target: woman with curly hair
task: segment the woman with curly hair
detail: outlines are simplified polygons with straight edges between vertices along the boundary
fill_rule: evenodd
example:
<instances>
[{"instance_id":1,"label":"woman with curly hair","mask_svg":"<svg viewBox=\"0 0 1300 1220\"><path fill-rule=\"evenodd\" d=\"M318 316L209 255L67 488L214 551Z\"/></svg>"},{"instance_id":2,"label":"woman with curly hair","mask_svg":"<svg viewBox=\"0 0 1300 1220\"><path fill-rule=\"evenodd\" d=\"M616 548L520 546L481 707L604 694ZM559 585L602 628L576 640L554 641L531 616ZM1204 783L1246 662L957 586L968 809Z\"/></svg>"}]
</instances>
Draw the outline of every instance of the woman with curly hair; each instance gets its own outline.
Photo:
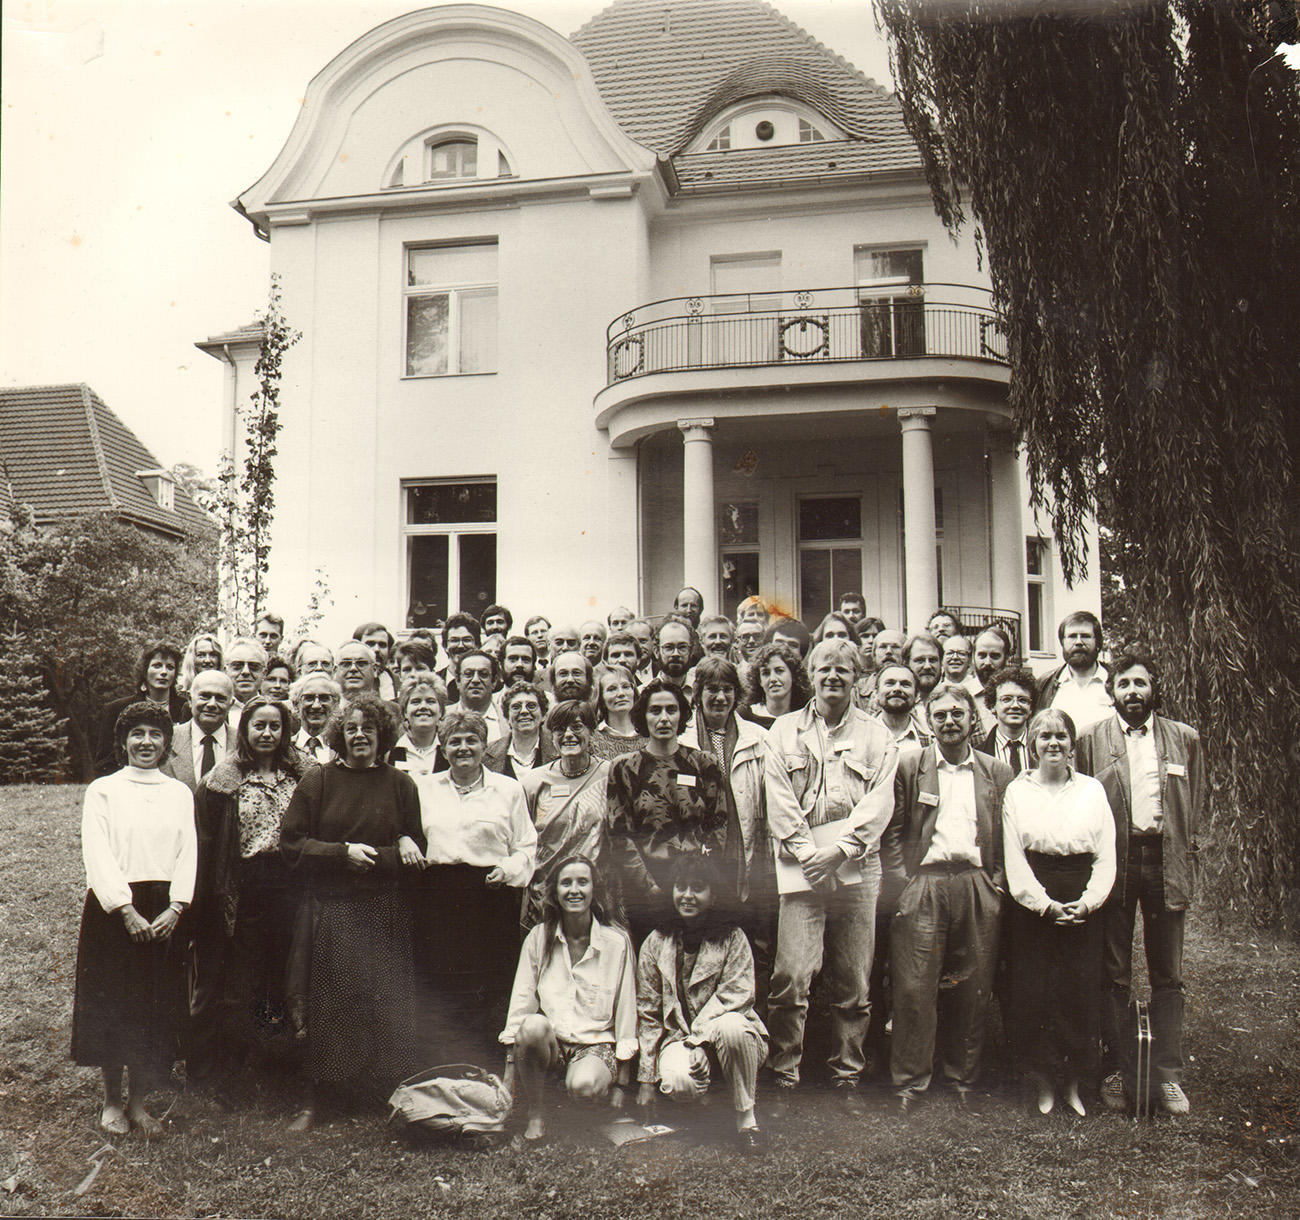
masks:
<instances>
[{"instance_id":1,"label":"woman with curly hair","mask_svg":"<svg viewBox=\"0 0 1300 1220\"><path fill-rule=\"evenodd\" d=\"M742 716L768 729L778 716L803 709L811 697L811 687L808 676L796 653L787 645L779 642L764 644L753 660Z\"/></svg>"},{"instance_id":2,"label":"woman with curly hair","mask_svg":"<svg viewBox=\"0 0 1300 1220\"><path fill-rule=\"evenodd\" d=\"M308 1129L313 1122L319 1086L361 1080L382 1088L400 1080L413 1067L415 1022L411 919L401 873L421 867L425 853L419 794L412 778L383 761L397 741L396 716L387 703L372 694L358 694L334 712L325 736L337 760L308 769L294 792L283 819L279 845L292 876L307 887L310 969L307 998L307 1072L315 1088L311 1105L294 1121L297 1129Z\"/></svg>"},{"instance_id":3,"label":"woman with curly hair","mask_svg":"<svg viewBox=\"0 0 1300 1220\"><path fill-rule=\"evenodd\" d=\"M236 1054L271 1045L276 1036L290 1033L284 987L299 890L290 881L280 847L282 822L305 765L293 743L289 710L283 702L261 695L250 698L241 711L234 753L216 765L201 782L195 794L199 863L195 908L195 969L189 1070L198 1079L220 1063L229 1070L237 1065Z\"/></svg>"},{"instance_id":4,"label":"woman with curly hair","mask_svg":"<svg viewBox=\"0 0 1300 1220\"><path fill-rule=\"evenodd\" d=\"M101 1067L106 1095L99 1125L109 1134L126 1134L133 1125L145 1135L161 1134L161 1125L145 1107L146 1094L166 1080L177 1057L185 1013L184 946L175 931L193 899L197 861L193 798L186 786L158 770L171 744L172 721L165 707L145 700L128 705L117 718L114 737L124 767L93 782L85 791L82 826L82 851L88 885L78 940L71 1054L76 1064ZM123 1068L129 1072L130 1098L124 1107Z\"/></svg>"},{"instance_id":5,"label":"woman with curly hair","mask_svg":"<svg viewBox=\"0 0 1300 1220\"><path fill-rule=\"evenodd\" d=\"M547 878L542 921L531 929L520 953L507 1019L499 1040L508 1047L506 1077L518 1085L528 1118L524 1138L532 1142L544 1137L543 1107L547 1072L561 1071L569 1098L586 1102L602 1101L614 1085L613 1105L621 1107L637 1048L636 1031L635 955L628 934L608 920L596 864L582 853L563 858Z\"/></svg>"}]
</instances>

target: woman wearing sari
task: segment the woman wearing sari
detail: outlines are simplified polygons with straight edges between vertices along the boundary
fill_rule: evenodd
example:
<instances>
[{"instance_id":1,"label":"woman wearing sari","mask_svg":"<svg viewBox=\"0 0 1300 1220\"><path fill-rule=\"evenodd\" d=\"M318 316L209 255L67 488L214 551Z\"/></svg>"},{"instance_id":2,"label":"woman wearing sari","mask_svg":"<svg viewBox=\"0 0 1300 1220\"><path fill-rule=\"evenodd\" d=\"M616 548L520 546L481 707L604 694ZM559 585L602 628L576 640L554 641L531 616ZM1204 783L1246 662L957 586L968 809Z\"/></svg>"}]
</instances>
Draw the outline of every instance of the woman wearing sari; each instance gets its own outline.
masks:
<instances>
[{"instance_id":1,"label":"woman wearing sari","mask_svg":"<svg viewBox=\"0 0 1300 1220\"><path fill-rule=\"evenodd\" d=\"M551 764L525 773L522 781L528 808L538 834L536 868L525 894L521 922L525 932L541 921L549 877L560 861L578 854L593 861L601 875L608 875L608 853L605 824L609 762L592 757L591 747L596 715L590 703L571 699L555 705L545 723L560 754Z\"/></svg>"}]
</instances>

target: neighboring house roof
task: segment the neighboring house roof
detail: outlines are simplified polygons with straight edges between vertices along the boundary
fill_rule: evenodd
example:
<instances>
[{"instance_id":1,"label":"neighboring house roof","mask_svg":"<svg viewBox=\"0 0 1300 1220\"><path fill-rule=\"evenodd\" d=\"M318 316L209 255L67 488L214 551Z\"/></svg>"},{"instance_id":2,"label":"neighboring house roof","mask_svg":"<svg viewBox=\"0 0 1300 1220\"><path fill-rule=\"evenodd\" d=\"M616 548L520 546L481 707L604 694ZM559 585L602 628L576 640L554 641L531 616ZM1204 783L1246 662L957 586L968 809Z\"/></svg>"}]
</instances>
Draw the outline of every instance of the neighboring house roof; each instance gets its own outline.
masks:
<instances>
[{"instance_id":1,"label":"neighboring house roof","mask_svg":"<svg viewBox=\"0 0 1300 1220\"><path fill-rule=\"evenodd\" d=\"M139 473L160 470L160 462L87 385L0 388L0 460L15 501L31 507L38 525L86 513L107 512L132 523L172 536L211 534L216 528L179 483L174 485L172 511L161 507Z\"/></svg>"},{"instance_id":2,"label":"neighboring house roof","mask_svg":"<svg viewBox=\"0 0 1300 1220\"><path fill-rule=\"evenodd\" d=\"M215 355L222 347L260 344L265 336L265 328L262 320L258 318L251 322L231 331L211 336L195 343L195 347Z\"/></svg>"},{"instance_id":3,"label":"neighboring house roof","mask_svg":"<svg viewBox=\"0 0 1300 1220\"><path fill-rule=\"evenodd\" d=\"M881 152L880 164L865 156L859 170L920 169L920 161L894 96L761 0L616 0L570 37L589 62L602 97L628 135L663 156L679 154L716 114L747 97L781 95L807 103L837 124L853 139ZM791 154L789 146L760 152Z\"/></svg>"}]
</instances>

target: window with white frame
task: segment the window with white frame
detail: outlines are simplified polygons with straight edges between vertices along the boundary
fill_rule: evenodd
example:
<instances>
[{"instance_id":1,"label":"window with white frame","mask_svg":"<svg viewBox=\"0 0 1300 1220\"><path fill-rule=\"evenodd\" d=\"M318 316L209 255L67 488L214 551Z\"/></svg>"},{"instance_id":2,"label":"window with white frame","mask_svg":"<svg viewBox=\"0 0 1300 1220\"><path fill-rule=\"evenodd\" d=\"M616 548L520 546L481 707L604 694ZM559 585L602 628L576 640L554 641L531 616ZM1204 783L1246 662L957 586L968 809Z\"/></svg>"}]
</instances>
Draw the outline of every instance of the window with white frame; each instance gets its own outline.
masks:
<instances>
[{"instance_id":1,"label":"window with white frame","mask_svg":"<svg viewBox=\"0 0 1300 1220\"><path fill-rule=\"evenodd\" d=\"M390 162L382 184L387 189L430 185L462 185L468 180L484 181L514 177L511 159L497 138L486 130L442 127L431 133L427 132L409 139Z\"/></svg>"},{"instance_id":2,"label":"window with white frame","mask_svg":"<svg viewBox=\"0 0 1300 1220\"><path fill-rule=\"evenodd\" d=\"M497 245L496 240L464 244L410 247L405 250L405 376L412 377L496 372L497 366Z\"/></svg>"},{"instance_id":3,"label":"window with white frame","mask_svg":"<svg viewBox=\"0 0 1300 1220\"><path fill-rule=\"evenodd\" d=\"M1050 558L1050 544L1048 540L1037 536L1028 536L1026 540L1027 617L1025 637L1030 654L1049 652L1047 625L1050 621L1049 589L1047 577Z\"/></svg>"},{"instance_id":4,"label":"window with white frame","mask_svg":"<svg viewBox=\"0 0 1300 1220\"><path fill-rule=\"evenodd\" d=\"M496 600L497 533L497 485L494 477L475 477L458 480L411 481L403 484L404 512L403 534L406 553L407 627L432 626L457 610L477 615Z\"/></svg>"},{"instance_id":5,"label":"window with white frame","mask_svg":"<svg viewBox=\"0 0 1300 1220\"><path fill-rule=\"evenodd\" d=\"M926 351L923 250L919 248L889 248L859 247L855 249L855 274L861 310L861 344L863 356L870 358L915 356L924 355Z\"/></svg>"}]
</instances>

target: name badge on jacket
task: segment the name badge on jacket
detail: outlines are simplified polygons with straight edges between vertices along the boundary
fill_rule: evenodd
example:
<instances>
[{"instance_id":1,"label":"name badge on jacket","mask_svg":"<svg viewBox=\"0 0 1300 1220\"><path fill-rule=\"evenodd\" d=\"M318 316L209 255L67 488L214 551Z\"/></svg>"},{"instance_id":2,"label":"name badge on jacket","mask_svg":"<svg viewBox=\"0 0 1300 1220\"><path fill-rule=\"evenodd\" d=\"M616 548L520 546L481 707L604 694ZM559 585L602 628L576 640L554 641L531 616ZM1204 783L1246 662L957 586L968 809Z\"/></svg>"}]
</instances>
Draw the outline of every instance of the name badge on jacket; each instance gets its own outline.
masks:
<instances>
[{"instance_id":1,"label":"name badge on jacket","mask_svg":"<svg viewBox=\"0 0 1300 1220\"><path fill-rule=\"evenodd\" d=\"M1177 777L1186 777L1186 769L1183 764L1173 763L1169 763L1166 768L1168 776Z\"/></svg>"},{"instance_id":2,"label":"name badge on jacket","mask_svg":"<svg viewBox=\"0 0 1300 1220\"><path fill-rule=\"evenodd\" d=\"M923 791L918 794L918 800L920 804L930 806L937 806L939 803L939 794L927 791Z\"/></svg>"},{"instance_id":3,"label":"name badge on jacket","mask_svg":"<svg viewBox=\"0 0 1300 1220\"><path fill-rule=\"evenodd\" d=\"M694 775L679 773L675 773L674 780L678 785L688 788L695 788L697 780Z\"/></svg>"}]
</instances>

